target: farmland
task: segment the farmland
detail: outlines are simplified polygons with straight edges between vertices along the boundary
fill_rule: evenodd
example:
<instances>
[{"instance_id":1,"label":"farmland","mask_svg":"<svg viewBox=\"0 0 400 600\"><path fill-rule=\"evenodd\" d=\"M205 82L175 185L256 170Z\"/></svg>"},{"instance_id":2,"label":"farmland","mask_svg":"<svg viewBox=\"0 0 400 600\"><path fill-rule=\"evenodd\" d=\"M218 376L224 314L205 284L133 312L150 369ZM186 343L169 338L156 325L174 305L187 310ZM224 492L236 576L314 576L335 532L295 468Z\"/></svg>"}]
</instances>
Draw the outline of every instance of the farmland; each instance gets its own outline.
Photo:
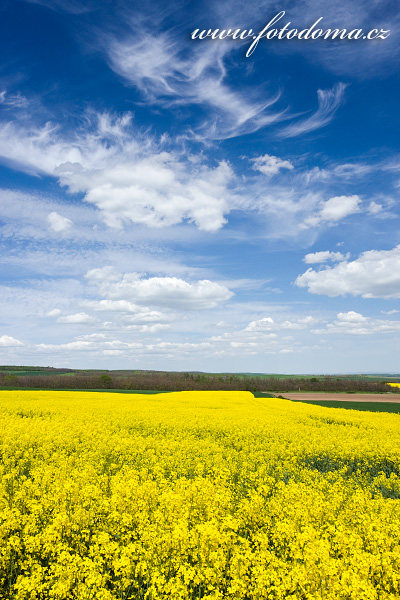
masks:
<instances>
[{"instance_id":1,"label":"farmland","mask_svg":"<svg viewBox=\"0 0 400 600\"><path fill-rule=\"evenodd\" d=\"M1 450L1 522L0 589L2 598L20 600L36 599L117 600L212 599L393 600L400 595L400 512L400 415L334 409L276 398L254 397L250 392L184 392L148 395L80 392L26 391L0 391Z\"/></svg>"},{"instance_id":2,"label":"farmland","mask_svg":"<svg viewBox=\"0 0 400 600\"><path fill-rule=\"evenodd\" d=\"M279 395L289 391L347 393L385 393L400 394L400 388L389 384L398 381L400 377L381 375L328 375L292 375L249 373L223 373L177 372L130 370L112 371L60 369L45 367L0 366L0 389L11 389L96 390L101 389L135 391L154 391L223 390L261 392L268 391Z\"/></svg>"},{"instance_id":3,"label":"farmland","mask_svg":"<svg viewBox=\"0 0 400 600\"><path fill-rule=\"evenodd\" d=\"M337 408L357 410L373 412L381 412L400 413L400 394L354 394L323 393L313 392L309 393L305 392L288 392L286 398L296 402L302 402L315 405L333 408Z\"/></svg>"}]
</instances>

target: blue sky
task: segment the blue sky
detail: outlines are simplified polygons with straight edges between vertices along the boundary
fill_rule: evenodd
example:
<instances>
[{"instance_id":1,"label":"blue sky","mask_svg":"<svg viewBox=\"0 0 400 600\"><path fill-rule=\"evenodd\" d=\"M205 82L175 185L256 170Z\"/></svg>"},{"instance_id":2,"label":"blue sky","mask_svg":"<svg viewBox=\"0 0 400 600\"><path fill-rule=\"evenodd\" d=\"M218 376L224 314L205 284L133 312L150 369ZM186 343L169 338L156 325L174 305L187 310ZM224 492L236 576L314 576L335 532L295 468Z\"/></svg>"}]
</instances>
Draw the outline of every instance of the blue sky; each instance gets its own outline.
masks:
<instances>
[{"instance_id":1,"label":"blue sky","mask_svg":"<svg viewBox=\"0 0 400 600\"><path fill-rule=\"evenodd\" d=\"M399 372L400 290L398 69L399 3L372 0L328 3L315 0L276 2L148 2L97 0L4 0L0 8L0 194L1 274L0 363L75 367L302 373ZM192 39L193 30L252 30L256 36L283 10L274 39L262 38L249 56L252 39ZM360 30L359 39L286 39L280 28L302 31L323 17L314 29ZM373 30L388 32L379 39L362 39Z\"/></svg>"}]
</instances>

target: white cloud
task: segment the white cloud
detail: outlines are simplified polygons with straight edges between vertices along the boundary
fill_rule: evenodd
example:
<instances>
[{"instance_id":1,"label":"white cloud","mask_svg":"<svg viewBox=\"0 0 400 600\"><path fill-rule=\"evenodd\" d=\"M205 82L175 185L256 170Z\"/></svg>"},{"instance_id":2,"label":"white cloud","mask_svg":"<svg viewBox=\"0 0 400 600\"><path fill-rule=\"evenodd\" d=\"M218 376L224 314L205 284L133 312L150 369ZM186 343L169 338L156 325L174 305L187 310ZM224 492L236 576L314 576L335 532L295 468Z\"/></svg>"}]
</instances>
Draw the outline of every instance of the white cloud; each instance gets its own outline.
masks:
<instances>
[{"instance_id":1,"label":"white cloud","mask_svg":"<svg viewBox=\"0 0 400 600\"><path fill-rule=\"evenodd\" d=\"M7 335L4 335L0 337L0 347L13 347L21 346L25 345L19 340Z\"/></svg>"},{"instance_id":2,"label":"white cloud","mask_svg":"<svg viewBox=\"0 0 400 600\"><path fill-rule=\"evenodd\" d=\"M283 323L275 322L271 317L266 317L249 323L246 327L240 330L226 332L219 335L215 335L208 338L213 348L215 355L235 355L276 354L289 347L293 348L293 340L290 336L290 340L284 336L279 336L276 332L282 329L291 329L291 323L287 322L285 326Z\"/></svg>"},{"instance_id":3,"label":"white cloud","mask_svg":"<svg viewBox=\"0 0 400 600\"><path fill-rule=\"evenodd\" d=\"M338 313L337 316L338 321L346 323L355 323L366 322L367 318L361 314L354 311L350 311L346 313Z\"/></svg>"},{"instance_id":4,"label":"white cloud","mask_svg":"<svg viewBox=\"0 0 400 600\"><path fill-rule=\"evenodd\" d=\"M345 179L361 178L368 174L374 170L374 166L360 163L345 163L336 166L332 172L333 176Z\"/></svg>"},{"instance_id":5,"label":"white cloud","mask_svg":"<svg viewBox=\"0 0 400 600\"><path fill-rule=\"evenodd\" d=\"M302 174L307 183L314 182L335 182L339 181L351 184L356 182L365 180L365 178L380 171L396 171L396 165L385 160L368 164L364 163L352 163L330 164L323 168L316 165ZM375 202L371 202L370 209L374 209Z\"/></svg>"},{"instance_id":6,"label":"white cloud","mask_svg":"<svg viewBox=\"0 0 400 600\"><path fill-rule=\"evenodd\" d=\"M95 322L95 319L89 315L85 313L81 312L82 313L71 314L73 315L62 316L57 319L57 322L61 323L74 324L79 324L90 323Z\"/></svg>"},{"instance_id":7,"label":"white cloud","mask_svg":"<svg viewBox=\"0 0 400 600\"><path fill-rule=\"evenodd\" d=\"M46 316L51 317L57 317L61 315L62 311L59 309L52 309L46 313Z\"/></svg>"},{"instance_id":8,"label":"white cloud","mask_svg":"<svg viewBox=\"0 0 400 600\"><path fill-rule=\"evenodd\" d=\"M62 232L67 231L71 226L73 222L69 219L60 215L56 212L53 212L48 215L47 219L53 231L58 232Z\"/></svg>"},{"instance_id":9,"label":"white cloud","mask_svg":"<svg viewBox=\"0 0 400 600\"><path fill-rule=\"evenodd\" d=\"M294 166L289 160L283 160L275 156L265 154L264 156L260 156L252 159L253 164L252 168L259 171L265 175L271 177L277 174L281 169L293 170Z\"/></svg>"},{"instance_id":10,"label":"white cloud","mask_svg":"<svg viewBox=\"0 0 400 600\"><path fill-rule=\"evenodd\" d=\"M358 212L359 208L360 198L355 195L351 196L342 196L330 198L329 200L321 204L321 208L320 219L323 221L338 221L351 214Z\"/></svg>"},{"instance_id":11,"label":"white cloud","mask_svg":"<svg viewBox=\"0 0 400 600\"><path fill-rule=\"evenodd\" d=\"M310 264L322 263L327 261L338 262L349 258L350 254L344 255L340 252L320 251L321 252L309 253L302 259L305 263Z\"/></svg>"},{"instance_id":12,"label":"white cloud","mask_svg":"<svg viewBox=\"0 0 400 600\"><path fill-rule=\"evenodd\" d=\"M156 333L162 331L168 330L172 327L168 324L158 323L151 325L143 325L138 329L143 333Z\"/></svg>"},{"instance_id":13,"label":"white cloud","mask_svg":"<svg viewBox=\"0 0 400 600\"><path fill-rule=\"evenodd\" d=\"M331 297L348 294L355 296L361 296L365 298L400 298L400 245L391 250L373 250L362 253L358 259L350 262L344 261L333 267L327 267L319 271L315 271L310 268L296 279L295 284L299 287L306 287L310 293L331 296Z\"/></svg>"},{"instance_id":14,"label":"white cloud","mask_svg":"<svg viewBox=\"0 0 400 600\"><path fill-rule=\"evenodd\" d=\"M30 3L42 5L48 8L63 12L66 12L78 15L87 12L96 8L96 4L91 0L86 0L83 2L80 0L67 0L69 1L61 0L24 0Z\"/></svg>"},{"instance_id":15,"label":"white cloud","mask_svg":"<svg viewBox=\"0 0 400 600\"><path fill-rule=\"evenodd\" d=\"M321 181L323 182L339 180L353 181L357 179L361 179L378 168L377 165L370 165L359 163L346 163L342 164L334 165L324 168L316 166L305 172L304 176L307 182L316 182Z\"/></svg>"},{"instance_id":16,"label":"white cloud","mask_svg":"<svg viewBox=\"0 0 400 600\"><path fill-rule=\"evenodd\" d=\"M349 31L353 29L362 28L366 31L370 30L371 26L393 31L391 35L383 42L366 40L355 43L346 43L335 41L316 40L312 43L297 44L290 41L274 44L273 53L284 53L285 59L290 52L303 54L311 63L319 63L332 72L363 79L381 75L384 68L390 73L396 69L396 60L389 60L398 55L398 48L395 32L398 32L399 18L396 10L384 11L378 1L357 0L351 3L345 0L339 0L330 4L320 0L305 0L300 3L292 3L286 14L286 20L291 22L293 26L300 29L315 22L318 15L323 16L322 29L344 27ZM235 18L235 27L246 29L253 23L265 24L266 11L271 12L271 16L277 13L274 3L256 0L250 4L232 0L207 4L207 14L209 25L214 22L216 27L230 27L233 14ZM98 0L26 0L51 8L77 14L102 7ZM174 5L153 5L150 14L151 23L154 31L163 29L164 19L171 18L176 22ZM124 23L131 21L133 31L138 33L144 29L144 15L149 14L143 2L133 20L129 10L122 13ZM191 20L203 19L204 6L192 5ZM143 30L143 37L148 36L157 40L150 29ZM247 51L248 40L242 43ZM219 40L210 44L221 45ZM109 20L109 11L105 12L107 20ZM174 31L168 31L171 38ZM100 41L104 43L104 34ZM187 28L185 20L185 33ZM231 41L230 46L235 46Z\"/></svg>"},{"instance_id":17,"label":"white cloud","mask_svg":"<svg viewBox=\"0 0 400 600\"><path fill-rule=\"evenodd\" d=\"M255 90L248 90L246 94L235 91L227 85L224 58L233 48L232 44L223 42L197 46L193 44L189 52L172 31L158 33L156 37L153 32L145 27L143 22L133 23L134 34L124 39L113 38L106 49L111 68L131 84L139 88L146 98L146 102L164 106L191 104L205 106L209 111L208 118L196 127L192 135L198 139L222 139L253 132L264 126L280 120L283 115L282 111L271 112L267 110L279 100L279 93L266 100L255 99ZM154 28L153 21L150 28Z\"/></svg>"},{"instance_id":18,"label":"white cloud","mask_svg":"<svg viewBox=\"0 0 400 600\"><path fill-rule=\"evenodd\" d=\"M317 334L325 334L329 333L336 334L362 335L383 334L397 333L400 332L400 321L392 321L367 317L355 311L350 311L346 313L338 313L335 321L327 324L326 328L312 331Z\"/></svg>"},{"instance_id":19,"label":"white cloud","mask_svg":"<svg viewBox=\"0 0 400 600\"><path fill-rule=\"evenodd\" d=\"M46 174L58 178L60 184L73 193L81 194L86 203L80 207L84 223L76 205L58 204L42 201L40 208L42 218L51 221L51 231L62 232L68 231L69 236L81 239L85 223L85 237L95 239L97 234L89 225L88 221L102 218L109 227L105 228L100 220L97 226L104 237L109 228L118 228L133 224L159 231L183 223L193 223L202 231L215 232L223 227L231 210L254 211L268 215L268 226L273 236L300 235L301 231L322 224L332 225L348 215L359 211L361 202L357 195L339 196L323 201L322 191L307 189L304 184L304 171L293 173L294 186L269 185L267 190L260 177L247 177L246 184L242 183L230 164L224 161L213 164L205 164L203 155L193 155L163 151L163 144L159 144L148 135L134 131L130 112L118 117L105 113L88 112L84 123L68 134L62 132L57 126L49 124L41 128L27 127L21 124L0 123L0 153L5 160L32 174ZM252 168L260 170L269 177L290 170L291 162L271 155L265 155L253 159ZM380 203L371 201L369 210L375 214ZM41 227L35 236L51 233ZM36 212L26 211L25 220ZM47 206L48 214L42 214Z\"/></svg>"},{"instance_id":20,"label":"white cloud","mask_svg":"<svg viewBox=\"0 0 400 600\"><path fill-rule=\"evenodd\" d=\"M214 335L208 339L213 345L215 355L237 355L241 353L245 355L254 355L273 354L300 351L304 348L305 335L321 320L310 315L305 316L293 315L287 319L282 318L264 317L249 322L244 328L228 331L219 335ZM295 338L296 332L300 332L301 340Z\"/></svg>"},{"instance_id":21,"label":"white cloud","mask_svg":"<svg viewBox=\"0 0 400 600\"><path fill-rule=\"evenodd\" d=\"M325 0L304 0L300 2L293 2L288 5L279 5L261 0L256 0L251 3L244 3L239 0L222 0L209 6L217 14L214 20L228 27L234 14L235 27L248 28L251 23L267 24L266 15L274 16L278 11L277 6L286 10L286 15L277 25L291 22L291 26L300 30L312 24L322 15L323 19L318 27L324 29L345 28L349 31L359 28L369 31L373 27L392 30L392 34L384 41L361 40L356 43L348 43L341 41L318 39L310 43L294 43L283 40L267 51L283 56L286 61L289 54L301 55L313 65L322 65L324 69L337 74L363 79L390 74L396 69L396 61L392 58L398 55L397 33L399 24L399 16L397 10L383 10L383 5L377 0L355 0L351 3L346 0L338 0L330 3ZM247 50L248 44L246 39L245 44Z\"/></svg>"},{"instance_id":22,"label":"white cloud","mask_svg":"<svg viewBox=\"0 0 400 600\"><path fill-rule=\"evenodd\" d=\"M215 232L226 223L224 215L229 212L234 194L229 188L235 178L232 168L225 160L214 166L207 166L199 160L194 161L163 151L148 137L133 133L131 125L131 114L127 113L121 117L113 117L107 114L88 114L86 125L69 136L63 136L57 127L49 123L41 128L27 128L9 123L0 123L0 157L33 175L44 173L58 178L60 183L74 193L84 193L84 200L99 208L106 223L112 227L121 227L123 223L135 223L158 228L178 224L185 220L195 223L201 230ZM71 225L70 221L54 212L47 216L53 230L64 231Z\"/></svg>"},{"instance_id":23,"label":"white cloud","mask_svg":"<svg viewBox=\"0 0 400 600\"><path fill-rule=\"evenodd\" d=\"M250 322L244 330L244 331L255 332L264 332L286 330L299 330L306 329L318 322L317 318L310 316L298 317L290 320L276 321L270 317L266 317L261 319Z\"/></svg>"},{"instance_id":24,"label":"white cloud","mask_svg":"<svg viewBox=\"0 0 400 600\"><path fill-rule=\"evenodd\" d=\"M36 345L36 349L40 352L57 351L63 354L71 352L88 352L93 353L98 356L100 354L111 356L119 356L132 357L133 353L136 358L139 356L167 356L174 359L187 356L193 353L196 357L204 352L209 353L213 346L209 341L195 343L161 341L158 339L152 343L128 342L103 335L104 336L78 336L74 341L63 344L40 344ZM144 333L148 333L148 330L143 330Z\"/></svg>"},{"instance_id":25,"label":"white cloud","mask_svg":"<svg viewBox=\"0 0 400 600\"><path fill-rule=\"evenodd\" d=\"M88 190L84 200L95 205L101 210L107 224L112 227L121 227L124 222L138 223L153 227L162 227L174 225L186 220L193 222L202 230L214 233L227 222L223 214L229 212L229 195L227 187L233 178L233 172L230 166L223 160L215 169L204 166L197 167L193 166L190 173L167 152L129 164L121 164L114 168L105 169L101 172L64 179L65 183L71 182L71 187L76 190L79 184L78 179L82 181L81 188Z\"/></svg>"},{"instance_id":26,"label":"white cloud","mask_svg":"<svg viewBox=\"0 0 400 600\"><path fill-rule=\"evenodd\" d=\"M307 133L325 126L331 122L337 110L344 101L344 93L347 86L343 83L339 83L330 90L317 90L318 100L318 110L309 117L286 127L279 133L283 137L292 137Z\"/></svg>"},{"instance_id":27,"label":"white cloud","mask_svg":"<svg viewBox=\"0 0 400 600\"><path fill-rule=\"evenodd\" d=\"M103 284L107 283L108 284L119 281L122 275L114 267L110 266L105 266L105 267L93 269L86 273L86 277L90 282L94 283Z\"/></svg>"},{"instance_id":28,"label":"white cloud","mask_svg":"<svg viewBox=\"0 0 400 600\"><path fill-rule=\"evenodd\" d=\"M31 174L40 174L45 173L54 176L56 167L64 163L79 164L82 169L82 164L92 163L91 154L97 153L97 162L102 158L111 154L104 147L101 153L102 144L87 133L76 134L74 139L63 139L56 125L49 123L42 127L27 127L9 122L2 122L0 126L0 155L10 163Z\"/></svg>"},{"instance_id":29,"label":"white cloud","mask_svg":"<svg viewBox=\"0 0 400 600\"><path fill-rule=\"evenodd\" d=\"M301 229L305 229L317 226L322 223L334 224L340 220L350 215L360 211L360 206L361 200L358 195L353 195L351 196L341 196L333 197L326 201L321 201L318 206L319 210L314 214L306 218L300 226Z\"/></svg>"},{"instance_id":30,"label":"white cloud","mask_svg":"<svg viewBox=\"0 0 400 600\"><path fill-rule=\"evenodd\" d=\"M3 90L0 94L0 103L3 107L12 108L16 108L18 109L27 107L29 103L26 97L25 97L18 92L17 94L8 94L6 90Z\"/></svg>"},{"instance_id":31,"label":"white cloud","mask_svg":"<svg viewBox=\"0 0 400 600\"><path fill-rule=\"evenodd\" d=\"M98 285L100 293L107 298L113 300L125 300L139 304L187 310L200 310L214 308L220 303L227 300L233 296L233 292L223 285L205 279L194 283L189 283L182 279L174 277L156 277L144 278L142 274L136 273L127 273L123 275L117 272L110 267L106 267L102 269L95 269L88 272L85 277L91 282Z\"/></svg>"},{"instance_id":32,"label":"white cloud","mask_svg":"<svg viewBox=\"0 0 400 600\"><path fill-rule=\"evenodd\" d=\"M135 304L126 300L102 300L98 301L90 300L83 300L80 305L97 312L104 312L123 316L123 322L128 329L138 327L140 323L142 327L151 325L155 331L154 326L162 325L167 327L167 323L178 319L177 315L171 312L164 313L153 309Z\"/></svg>"},{"instance_id":33,"label":"white cloud","mask_svg":"<svg viewBox=\"0 0 400 600\"><path fill-rule=\"evenodd\" d=\"M93 350L96 348L96 344L94 342L79 340L78 341L70 342L63 344L48 344L42 343L36 345L37 350L42 351L53 350L65 350L82 351Z\"/></svg>"},{"instance_id":34,"label":"white cloud","mask_svg":"<svg viewBox=\"0 0 400 600\"><path fill-rule=\"evenodd\" d=\"M376 201L371 201L369 205L368 210L369 214L374 215L379 213L382 211L383 207L382 205L375 202Z\"/></svg>"},{"instance_id":35,"label":"white cloud","mask_svg":"<svg viewBox=\"0 0 400 600\"><path fill-rule=\"evenodd\" d=\"M225 321L221 320L215 324L215 327L221 329L226 329L233 326L231 324Z\"/></svg>"}]
</instances>

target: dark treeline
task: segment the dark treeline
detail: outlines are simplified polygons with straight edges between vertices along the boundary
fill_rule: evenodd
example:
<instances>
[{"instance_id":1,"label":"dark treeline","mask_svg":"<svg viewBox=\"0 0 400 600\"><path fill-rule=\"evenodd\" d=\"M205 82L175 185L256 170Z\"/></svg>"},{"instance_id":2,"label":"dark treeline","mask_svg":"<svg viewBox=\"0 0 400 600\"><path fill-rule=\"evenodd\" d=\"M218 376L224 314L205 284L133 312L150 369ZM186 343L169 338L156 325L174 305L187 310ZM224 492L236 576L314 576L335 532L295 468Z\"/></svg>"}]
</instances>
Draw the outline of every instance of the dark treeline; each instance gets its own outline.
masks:
<instances>
[{"instance_id":1,"label":"dark treeline","mask_svg":"<svg viewBox=\"0 0 400 600\"><path fill-rule=\"evenodd\" d=\"M266 391L281 393L293 391L362 392L376 393L383 392L400 393L400 388L393 388L382 382L371 381L367 379L357 379L341 377L280 378L248 375L242 376L231 374L180 373L172 372L153 372L149 371L137 372L127 375L120 372L92 372L88 371L75 374L62 375L42 374L20 376L4 372L0 374L0 387L22 388L57 389L107 389L140 390L176 391L193 390L232 390L257 392Z\"/></svg>"},{"instance_id":2,"label":"dark treeline","mask_svg":"<svg viewBox=\"0 0 400 600\"><path fill-rule=\"evenodd\" d=\"M47 372L56 374L60 374L73 372L73 370L67 368L45 367L28 366L6 365L8 366L2 365L4 366L0 366L0 371L13 372L30 372L28 371L35 372L42 372L47 373Z\"/></svg>"}]
</instances>

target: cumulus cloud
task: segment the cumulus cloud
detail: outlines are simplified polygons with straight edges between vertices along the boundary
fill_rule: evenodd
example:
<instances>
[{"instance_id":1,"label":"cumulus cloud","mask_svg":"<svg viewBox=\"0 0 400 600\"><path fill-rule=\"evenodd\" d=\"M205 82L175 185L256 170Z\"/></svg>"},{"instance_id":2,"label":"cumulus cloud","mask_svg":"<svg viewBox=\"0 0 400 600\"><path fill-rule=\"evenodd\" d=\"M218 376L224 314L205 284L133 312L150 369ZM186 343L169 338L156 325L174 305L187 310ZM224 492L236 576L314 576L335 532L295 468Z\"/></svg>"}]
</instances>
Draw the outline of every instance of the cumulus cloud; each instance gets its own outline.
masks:
<instances>
[{"instance_id":1,"label":"cumulus cloud","mask_svg":"<svg viewBox=\"0 0 400 600\"><path fill-rule=\"evenodd\" d=\"M310 316L300 317L289 320L284 320L276 321L270 317L266 317L258 320L252 321L248 324L244 331L255 332L264 332L284 330L297 330L306 329L318 322L317 318Z\"/></svg>"},{"instance_id":2,"label":"cumulus cloud","mask_svg":"<svg viewBox=\"0 0 400 600\"><path fill-rule=\"evenodd\" d=\"M72 178L71 183L75 190L78 186L78 180L82 180L82 188L87 191L85 200L95 205L101 210L107 224L112 227L121 227L124 222L138 223L153 227L163 227L177 224L185 220L193 222L202 230L214 233L227 222L223 215L229 211L229 198L228 185L233 178L233 170L224 160L215 169L205 166L193 167L190 173L168 153L162 153L132 164L120 164L114 168L107 168L100 172ZM69 178L63 180L68 184Z\"/></svg>"},{"instance_id":3,"label":"cumulus cloud","mask_svg":"<svg viewBox=\"0 0 400 600\"><path fill-rule=\"evenodd\" d=\"M105 221L111 227L120 227L125 223L136 223L154 227L164 227L178 224L185 220L195 223L200 230L215 232L227 222L224 215L229 212L233 193L230 187L235 178L232 168L225 160L209 167L201 161L180 157L173 153L161 151L157 144L132 130L130 112L117 118L107 114L91 114L87 115L87 124L68 136L62 135L57 127L49 123L41 128L28 128L10 123L0 123L0 156L31 174L46 174L58 178L60 183L74 193L83 193L84 200L99 208ZM72 225L70 220L53 211L47 218L53 230L59 232L64 231Z\"/></svg>"},{"instance_id":4,"label":"cumulus cloud","mask_svg":"<svg viewBox=\"0 0 400 600\"><path fill-rule=\"evenodd\" d=\"M247 355L258 354L271 354L292 352L299 348L299 341L293 337L297 331L301 331L302 340L301 343L304 349L304 333L319 322L319 319L310 315L302 316L297 316L293 315L288 319L281 318L265 317L249 322L244 328L226 332L219 335L215 335L209 338L215 348L216 352L221 355L228 354L242 353Z\"/></svg>"},{"instance_id":5,"label":"cumulus cloud","mask_svg":"<svg viewBox=\"0 0 400 600\"><path fill-rule=\"evenodd\" d=\"M328 261L337 262L348 259L351 255L349 253L345 255L339 252L323 251L312 253L307 254L302 260L308 264L314 264L326 262Z\"/></svg>"},{"instance_id":6,"label":"cumulus cloud","mask_svg":"<svg viewBox=\"0 0 400 600\"><path fill-rule=\"evenodd\" d=\"M63 353L89 352L98 356L102 354L106 356L122 356L129 357L134 353L135 357L141 356L147 357L162 356L171 358L184 357L193 354L197 357L204 352L209 353L213 346L209 341L202 341L197 343L160 341L159 339L152 343L133 342L121 340L105 335L87 335L77 337L74 341L62 344L37 344L35 348L40 352L46 353L50 351L55 351ZM142 333L149 333L149 329L145 329Z\"/></svg>"},{"instance_id":7,"label":"cumulus cloud","mask_svg":"<svg viewBox=\"0 0 400 600\"><path fill-rule=\"evenodd\" d=\"M338 322L347 323L355 323L366 322L367 318L361 314L354 311L349 311L346 313L338 313L337 316Z\"/></svg>"},{"instance_id":8,"label":"cumulus cloud","mask_svg":"<svg viewBox=\"0 0 400 600\"><path fill-rule=\"evenodd\" d=\"M320 128L325 126L331 122L338 108L343 104L344 98L344 93L347 86L343 83L339 83L330 90L317 90L318 100L318 108L312 115L305 119L299 121L283 129L280 134L283 137L294 137Z\"/></svg>"},{"instance_id":9,"label":"cumulus cloud","mask_svg":"<svg viewBox=\"0 0 400 600\"><path fill-rule=\"evenodd\" d=\"M306 218L300 226L301 230L320 225L321 223L334 224L340 220L350 215L360 211L361 200L358 195L353 195L351 196L341 196L333 197L326 201L321 201L318 207L318 211L314 214Z\"/></svg>"},{"instance_id":10,"label":"cumulus cloud","mask_svg":"<svg viewBox=\"0 0 400 600\"><path fill-rule=\"evenodd\" d=\"M21 346L25 345L19 340L7 335L4 335L0 337L0 347L15 347Z\"/></svg>"},{"instance_id":11,"label":"cumulus cloud","mask_svg":"<svg viewBox=\"0 0 400 600\"><path fill-rule=\"evenodd\" d=\"M310 315L303 316L299 315L297 316L293 315L289 319L268 317L264 317L249 322L244 328L233 331L228 331L219 335L215 335L209 338L216 350L220 354L238 353L249 354L271 354L293 352L299 348L299 342L293 336L297 331L301 331L302 339L302 346L304 349L304 333L306 330L311 331L311 327L315 326L319 321L319 319Z\"/></svg>"},{"instance_id":12,"label":"cumulus cloud","mask_svg":"<svg viewBox=\"0 0 400 600\"><path fill-rule=\"evenodd\" d=\"M142 331L156 331L155 327L162 325L163 330L169 327L168 323L177 320L177 315L170 311L162 312L124 300L102 300L98 301L92 300L83 300L81 305L94 311L112 314L123 317L124 326L129 329L134 329L140 327Z\"/></svg>"},{"instance_id":13,"label":"cumulus cloud","mask_svg":"<svg viewBox=\"0 0 400 600\"><path fill-rule=\"evenodd\" d=\"M314 333L319 334L335 333L336 334L363 335L369 335L379 333L387 334L400 332L400 321L392 321L367 317L355 311L349 311L345 313L338 313L335 321L327 324L326 328L322 329L314 330Z\"/></svg>"},{"instance_id":14,"label":"cumulus cloud","mask_svg":"<svg viewBox=\"0 0 400 600\"><path fill-rule=\"evenodd\" d=\"M49 223L52 230L56 232L63 232L69 229L73 222L69 219L60 215L56 212L53 212L48 215L47 219Z\"/></svg>"},{"instance_id":15,"label":"cumulus cloud","mask_svg":"<svg viewBox=\"0 0 400 600\"><path fill-rule=\"evenodd\" d=\"M98 286L101 294L110 300L125 300L138 304L186 310L200 310L213 308L232 297L233 293L226 286L207 280L202 280L192 283L176 277L153 277L145 278L141 273L119 273L111 267L91 270L85 275L88 280Z\"/></svg>"},{"instance_id":16,"label":"cumulus cloud","mask_svg":"<svg viewBox=\"0 0 400 600\"><path fill-rule=\"evenodd\" d=\"M263 156L259 156L250 160L253 164L252 168L262 173L268 177L278 174L280 170L285 169L289 170L293 170L294 166L289 160L283 160L275 156L266 154Z\"/></svg>"},{"instance_id":17,"label":"cumulus cloud","mask_svg":"<svg viewBox=\"0 0 400 600\"><path fill-rule=\"evenodd\" d=\"M327 267L319 271L310 268L295 280L295 284L299 287L306 287L310 293L331 296L346 295L361 296L365 298L400 298L400 244L391 250L373 250L362 253L359 258L351 262L343 261L333 267Z\"/></svg>"}]
</instances>

